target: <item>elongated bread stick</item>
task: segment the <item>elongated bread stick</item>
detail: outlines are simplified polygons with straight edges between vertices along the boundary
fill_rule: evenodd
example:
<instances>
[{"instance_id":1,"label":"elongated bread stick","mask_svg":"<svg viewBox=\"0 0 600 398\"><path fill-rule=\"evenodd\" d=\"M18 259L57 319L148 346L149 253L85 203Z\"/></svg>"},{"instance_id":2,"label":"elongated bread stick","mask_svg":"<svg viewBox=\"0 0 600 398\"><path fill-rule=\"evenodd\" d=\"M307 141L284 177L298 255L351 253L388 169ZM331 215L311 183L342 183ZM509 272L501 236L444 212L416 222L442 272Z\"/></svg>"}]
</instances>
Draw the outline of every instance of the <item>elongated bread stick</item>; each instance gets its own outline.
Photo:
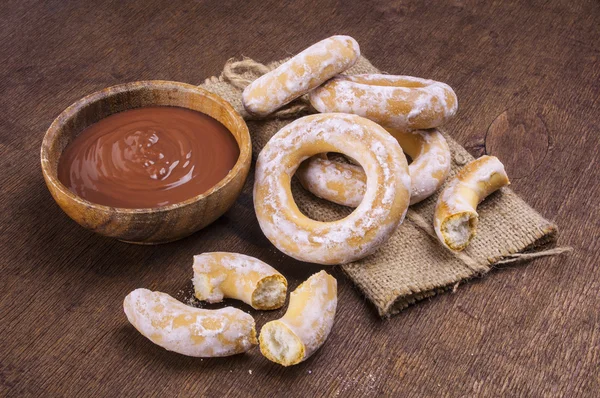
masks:
<instances>
[{"instance_id":1,"label":"elongated bread stick","mask_svg":"<svg viewBox=\"0 0 600 398\"><path fill-rule=\"evenodd\" d=\"M360 50L357 42L349 36L332 36L311 46L270 72L262 76L246 87L242 95L242 99L244 106L249 113L259 116L266 116L321 84L332 77L354 65L360 55Z\"/></svg>"},{"instance_id":2,"label":"elongated bread stick","mask_svg":"<svg viewBox=\"0 0 600 398\"><path fill-rule=\"evenodd\" d=\"M255 323L252 316L238 309L231 307L215 310L208 310L191 307L180 302L167 294L139 288L133 291L126 297L123 304L125 313L130 323L143 335L156 344L170 351L193 357L218 357L227 356L244 352L257 344L256 338Z\"/></svg>"}]
</instances>

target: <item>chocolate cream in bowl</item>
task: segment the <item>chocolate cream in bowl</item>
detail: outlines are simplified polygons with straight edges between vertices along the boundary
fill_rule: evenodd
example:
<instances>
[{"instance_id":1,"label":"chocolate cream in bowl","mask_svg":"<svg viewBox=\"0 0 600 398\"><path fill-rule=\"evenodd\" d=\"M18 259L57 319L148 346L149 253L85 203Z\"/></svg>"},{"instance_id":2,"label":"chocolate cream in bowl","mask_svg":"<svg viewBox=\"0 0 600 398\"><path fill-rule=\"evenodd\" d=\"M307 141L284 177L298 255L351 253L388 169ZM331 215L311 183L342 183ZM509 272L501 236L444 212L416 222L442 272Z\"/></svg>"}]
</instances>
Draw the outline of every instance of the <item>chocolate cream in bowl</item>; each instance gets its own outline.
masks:
<instances>
[{"instance_id":1,"label":"chocolate cream in bowl","mask_svg":"<svg viewBox=\"0 0 600 398\"><path fill-rule=\"evenodd\" d=\"M205 192L224 178L234 166L239 156L239 148L232 134L219 122L209 116L199 112L179 107L157 106L128 110L107 117L85 129L66 147L59 161L58 177L61 182L77 195L93 203L120 208L152 208L182 202Z\"/></svg>"}]
</instances>

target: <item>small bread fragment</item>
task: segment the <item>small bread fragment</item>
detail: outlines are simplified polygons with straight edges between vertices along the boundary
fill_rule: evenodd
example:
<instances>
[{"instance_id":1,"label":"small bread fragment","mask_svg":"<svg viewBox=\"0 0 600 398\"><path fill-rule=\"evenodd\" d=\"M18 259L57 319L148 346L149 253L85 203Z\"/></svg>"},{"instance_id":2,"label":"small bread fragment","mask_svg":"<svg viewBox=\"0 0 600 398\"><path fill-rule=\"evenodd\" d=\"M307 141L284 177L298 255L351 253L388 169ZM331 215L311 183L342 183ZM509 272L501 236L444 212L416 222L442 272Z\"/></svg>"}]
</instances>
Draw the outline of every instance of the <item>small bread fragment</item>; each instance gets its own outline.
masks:
<instances>
[{"instance_id":1,"label":"small bread fragment","mask_svg":"<svg viewBox=\"0 0 600 398\"><path fill-rule=\"evenodd\" d=\"M459 251L464 250L475 236L478 220L477 205L489 195L502 187L510 184L509 180L503 165L496 157L485 155L467 164L447 185L439 196L434 215L434 228L441 243L452 250Z\"/></svg>"},{"instance_id":2,"label":"small bread fragment","mask_svg":"<svg viewBox=\"0 0 600 398\"><path fill-rule=\"evenodd\" d=\"M280 308L285 302L287 291L287 281L284 276L271 266L255 258L238 253L212 252L194 256L193 268L194 274L192 281L194 286L196 298L212 303L219 302L226 298L231 298L240 300L259 310L270 310Z\"/></svg>"},{"instance_id":3,"label":"small bread fragment","mask_svg":"<svg viewBox=\"0 0 600 398\"><path fill-rule=\"evenodd\" d=\"M216 310L206 310L185 305L167 294L141 288L133 291L125 297L123 305L125 313L130 323L143 335L156 344L170 351L193 357L220 357L243 353L257 344L254 318L252 316L238 309L228 307Z\"/></svg>"},{"instance_id":4,"label":"small bread fragment","mask_svg":"<svg viewBox=\"0 0 600 398\"><path fill-rule=\"evenodd\" d=\"M282 318L269 322L263 326L259 337L261 353L270 360L284 366L289 366L297 364L307 359L324 343L332 328L337 306L337 280L323 270L318 273L313 275L291 293L289 305L286 313Z\"/></svg>"}]
</instances>

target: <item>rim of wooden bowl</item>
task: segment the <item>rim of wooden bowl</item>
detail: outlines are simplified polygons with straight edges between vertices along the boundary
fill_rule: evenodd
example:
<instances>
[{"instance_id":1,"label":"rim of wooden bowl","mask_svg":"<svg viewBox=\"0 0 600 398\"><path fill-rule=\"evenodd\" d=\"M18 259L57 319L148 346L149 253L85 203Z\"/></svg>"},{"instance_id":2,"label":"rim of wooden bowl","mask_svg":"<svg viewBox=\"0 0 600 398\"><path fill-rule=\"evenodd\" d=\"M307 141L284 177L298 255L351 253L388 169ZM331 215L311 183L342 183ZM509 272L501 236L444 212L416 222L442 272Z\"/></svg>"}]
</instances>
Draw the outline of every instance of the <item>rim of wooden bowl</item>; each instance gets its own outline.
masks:
<instances>
[{"instance_id":1,"label":"rim of wooden bowl","mask_svg":"<svg viewBox=\"0 0 600 398\"><path fill-rule=\"evenodd\" d=\"M56 118L45 133L41 147L41 166L43 174L49 183L70 199L82 205L101 211L111 211L119 213L128 214L160 213L187 206L206 198L221 189L233 180L245 167L251 156L251 137L247 126L241 115L233 107L230 103L218 95L194 85L175 81L155 80L139 81L120 84L106 88L85 96L68 107ZM192 91L213 101L223 107L238 123L241 128L241 133L246 139L242 146L236 139L240 152L239 156L234 166L222 180L205 192L178 203L148 208L130 208L114 207L98 204L87 200L74 193L59 180L55 171L51 169L49 155L50 146L56 141L59 129L63 127L85 107L91 104L122 93L141 89L142 88L161 88L165 89L172 88L182 89L188 92Z\"/></svg>"}]
</instances>

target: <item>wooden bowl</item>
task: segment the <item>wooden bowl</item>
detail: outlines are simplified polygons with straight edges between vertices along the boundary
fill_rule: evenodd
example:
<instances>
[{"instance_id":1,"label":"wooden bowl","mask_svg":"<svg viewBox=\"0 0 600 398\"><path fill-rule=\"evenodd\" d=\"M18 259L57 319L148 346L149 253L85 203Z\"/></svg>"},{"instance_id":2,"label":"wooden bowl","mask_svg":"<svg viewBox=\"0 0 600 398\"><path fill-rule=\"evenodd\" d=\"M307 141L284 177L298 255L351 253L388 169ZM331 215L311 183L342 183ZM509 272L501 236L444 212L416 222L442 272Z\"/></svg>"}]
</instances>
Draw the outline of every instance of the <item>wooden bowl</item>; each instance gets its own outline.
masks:
<instances>
[{"instance_id":1,"label":"wooden bowl","mask_svg":"<svg viewBox=\"0 0 600 398\"><path fill-rule=\"evenodd\" d=\"M237 111L226 101L217 95L189 84L166 81L142 81L114 86L92 94L71 105L56 118L45 134L41 149L41 166L46 183L54 199L67 215L84 227L97 233L131 243L146 244L156 244L169 242L188 236L213 222L231 207L239 195L249 172L251 157L251 142L247 125ZM57 174L59 160L66 146L87 127L110 115L126 110L146 106L176 106L199 111L212 117L220 122L231 132L240 148L240 155L235 165L223 180L203 194L179 203L153 208L133 209L109 207L90 202L76 195L59 181Z\"/></svg>"}]
</instances>

